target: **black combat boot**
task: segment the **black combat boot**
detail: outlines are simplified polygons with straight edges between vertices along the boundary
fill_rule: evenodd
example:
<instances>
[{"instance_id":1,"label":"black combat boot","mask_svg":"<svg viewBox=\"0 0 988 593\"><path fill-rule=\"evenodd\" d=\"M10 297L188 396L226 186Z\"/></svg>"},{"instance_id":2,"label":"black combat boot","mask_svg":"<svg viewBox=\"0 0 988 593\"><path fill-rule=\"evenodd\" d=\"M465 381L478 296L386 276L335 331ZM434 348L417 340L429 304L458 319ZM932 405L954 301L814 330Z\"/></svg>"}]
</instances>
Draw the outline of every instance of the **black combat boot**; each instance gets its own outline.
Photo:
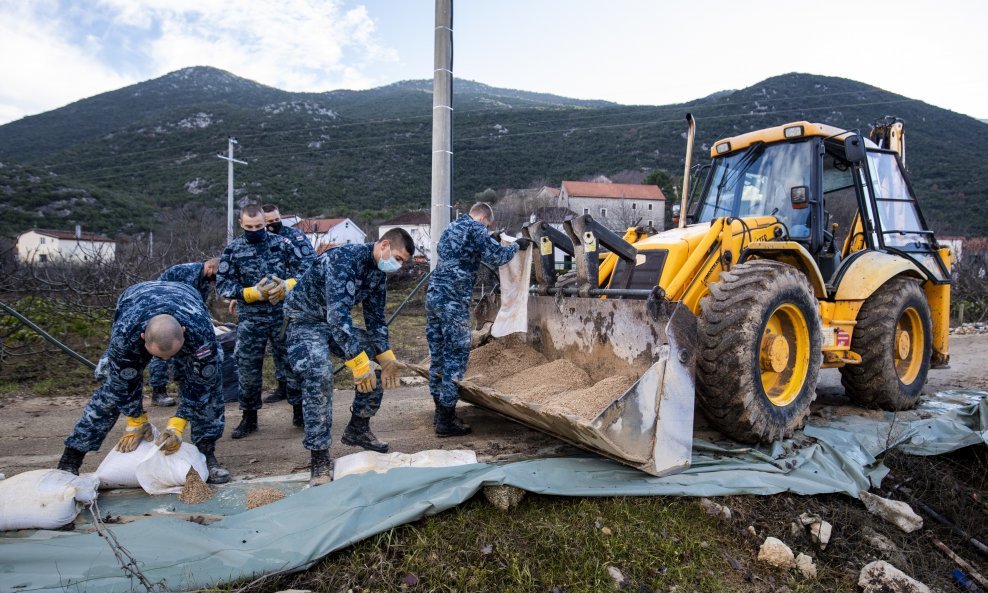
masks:
<instances>
[{"instance_id":1,"label":"black combat boot","mask_svg":"<svg viewBox=\"0 0 988 593\"><path fill-rule=\"evenodd\" d=\"M328 450L311 450L310 475L309 486L316 486L331 482L331 462Z\"/></svg>"},{"instance_id":2,"label":"black combat boot","mask_svg":"<svg viewBox=\"0 0 988 593\"><path fill-rule=\"evenodd\" d=\"M169 396L167 393L167 386L153 386L152 391L151 402L153 406L164 407L168 407L175 406L177 402L174 397Z\"/></svg>"},{"instance_id":3,"label":"black combat boot","mask_svg":"<svg viewBox=\"0 0 988 593\"><path fill-rule=\"evenodd\" d=\"M293 404L293 415L292 422L293 426L298 427L304 427L303 408L302 404Z\"/></svg>"},{"instance_id":4,"label":"black combat boot","mask_svg":"<svg viewBox=\"0 0 988 593\"><path fill-rule=\"evenodd\" d=\"M438 437L442 438L456 436L463 436L472 432L470 426L464 423L455 416L455 406L438 406L436 411L437 419L435 430Z\"/></svg>"},{"instance_id":5,"label":"black combat boot","mask_svg":"<svg viewBox=\"0 0 988 593\"><path fill-rule=\"evenodd\" d=\"M66 446L62 456L57 466L58 470L66 471L76 475L79 475L80 468L87 452L74 449Z\"/></svg>"},{"instance_id":6,"label":"black combat boot","mask_svg":"<svg viewBox=\"0 0 988 593\"><path fill-rule=\"evenodd\" d=\"M342 443L349 446L358 446L364 449L382 453L386 453L389 448L388 443L379 441L369 428L369 418L363 418L352 414L351 419L345 430L341 438Z\"/></svg>"},{"instance_id":7,"label":"black combat boot","mask_svg":"<svg viewBox=\"0 0 988 593\"><path fill-rule=\"evenodd\" d=\"M230 481L230 474L226 467L219 462L215 455L215 442L209 441L198 443L197 447L201 453L205 456L209 475L207 481L210 484L222 484Z\"/></svg>"},{"instance_id":8,"label":"black combat boot","mask_svg":"<svg viewBox=\"0 0 988 593\"><path fill-rule=\"evenodd\" d=\"M258 429L257 410L244 410L241 421L231 434L231 438L236 439L243 438L259 430Z\"/></svg>"},{"instance_id":9,"label":"black combat boot","mask_svg":"<svg viewBox=\"0 0 988 593\"><path fill-rule=\"evenodd\" d=\"M278 385L275 391L272 392L261 400L264 403L275 403L287 399L286 385L286 381L278 381Z\"/></svg>"}]
</instances>

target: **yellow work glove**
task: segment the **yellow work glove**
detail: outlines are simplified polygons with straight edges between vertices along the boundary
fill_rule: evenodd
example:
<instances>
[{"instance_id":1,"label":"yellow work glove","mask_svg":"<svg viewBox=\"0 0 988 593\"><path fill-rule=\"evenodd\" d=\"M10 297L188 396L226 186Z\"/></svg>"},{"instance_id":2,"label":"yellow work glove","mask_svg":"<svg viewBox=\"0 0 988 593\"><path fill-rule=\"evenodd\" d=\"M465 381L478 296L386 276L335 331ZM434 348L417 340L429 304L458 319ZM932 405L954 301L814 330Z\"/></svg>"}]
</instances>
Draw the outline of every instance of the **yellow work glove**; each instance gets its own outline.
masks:
<instances>
[{"instance_id":1,"label":"yellow work glove","mask_svg":"<svg viewBox=\"0 0 988 593\"><path fill-rule=\"evenodd\" d=\"M267 301L272 304L276 304L282 301L284 298L286 290L285 282L276 276L271 276L271 283L266 286L264 290L264 295Z\"/></svg>"},{"instance_id":2,"label":"yellow work glove","mask_svg":"<svg viewBox=\"0 0 988 593\"><path fill-rule=\"evenodd\" d=\"M179 450L182 443L182 437L188 423L187 420L177 417L171 417L168 422L166 429L159 435L155 442L166 455L172 454Z\"/></svg>"},{"instance_id":3,"label":"yellow work glove","mask_svg":"<svg viewBox=\"0 0 988 593\"><path fill-rule=\"evenodd\" d=\"M376 356L376 360L380 363L381 369L381 384L384 389L393 389L398 387L400 383L400 376L403 365L397 361L393 351L389 349L385 352Z\"/></svg>"},{"instance_id":4,"label":"yellow work glove","mask_svg":"<svg viewBox=\"0 0 988 593\"><path fill-rule=\"evenodd\" d=\"M137 417L126 417L127 425L125 432L119 440L116 446L117 450L123 453L128 453L136 450L142 440L150 441L153 437L152 428L148 421L147 412Z\"/></svg>"},{"instance_id":5,"label":"yellow work glove","mask_svg":"<svg viewBox=\"0 0 988 593\"><path fill-rule=\"evenodd\" d=\"M258 283L251 287L244 288L243 293L243 297L246 303L253 303L268 300L266 295L273 282L270 276L264 276Z\"/></svg>"},{"instance_id":6,"label":"yellow work glove","mask_svg":"<svg viewBox=\"0 0 988 593\"><path fill-rule=\"evenodd\" d=\"M369 393L376 387L377 381L375 372L372 364L365 352L362 352L358 355L344 363L352 372L354 379L356 390L361 393Z\"/></svg>"}]
</instances>

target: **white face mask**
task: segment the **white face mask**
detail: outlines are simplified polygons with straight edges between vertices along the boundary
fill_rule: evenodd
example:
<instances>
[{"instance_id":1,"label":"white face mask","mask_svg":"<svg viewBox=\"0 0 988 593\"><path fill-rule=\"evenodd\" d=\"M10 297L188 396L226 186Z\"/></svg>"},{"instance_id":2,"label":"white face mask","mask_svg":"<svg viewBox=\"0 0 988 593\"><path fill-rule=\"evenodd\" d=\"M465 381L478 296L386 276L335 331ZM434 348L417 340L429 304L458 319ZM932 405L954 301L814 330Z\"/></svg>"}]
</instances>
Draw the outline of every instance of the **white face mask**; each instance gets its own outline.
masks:
<instances>
[{"instance_id":1,"label":"white face mask","mask_svg":"<svg viewBox=\"0 0 988 593\"><path fill-rule=\"evenodd\" d=\"M388 248L390 256L386 259L382 253L381 257L377 263L377 266L379 270L385 273L393 273L401 268L402 264L395 259L389 244Z\"/></svg>"}]
</instances>

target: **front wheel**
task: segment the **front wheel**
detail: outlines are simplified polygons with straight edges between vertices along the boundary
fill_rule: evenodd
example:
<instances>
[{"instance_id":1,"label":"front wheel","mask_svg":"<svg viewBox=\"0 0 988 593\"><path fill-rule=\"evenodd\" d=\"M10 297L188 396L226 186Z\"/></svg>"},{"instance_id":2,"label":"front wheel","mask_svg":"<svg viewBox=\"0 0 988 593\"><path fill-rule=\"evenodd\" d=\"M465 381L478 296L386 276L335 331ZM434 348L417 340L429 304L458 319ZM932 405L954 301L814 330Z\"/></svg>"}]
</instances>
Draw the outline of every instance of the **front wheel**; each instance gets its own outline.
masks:
<instances>
[{"instance_id":1,"label":"front wheel","mask_svg":"<svg viewBox=\"0 0 988 593\"><path fill-rule=\"evenodd\" d=\"M822 360L822 336L818 302L806 277L792 266L769 260L755 260L740 264L720 275L720 280L710 286L710 294L702 299L699 326L701 352L697 364L698 403L712 423L723 433L742 442L769 442L787 437L803 424L813 402Z\"/></svg>"},{"instance_id":2,"label":"front wheel","mask_svg":"<svg viewBox=\"0 0 988 593\"><path fill-rule=\"evenodd\" d=\"M842 383L848 396L860 406L890 410L900 410L912 408L917 404L929 370L932 348L932 325L929 304L917 280L899 277L889 281L867 299L859 312L851 343L851 350L862 357L859 365L848 365L841 368Z\"/></svg>"}]
</instances>

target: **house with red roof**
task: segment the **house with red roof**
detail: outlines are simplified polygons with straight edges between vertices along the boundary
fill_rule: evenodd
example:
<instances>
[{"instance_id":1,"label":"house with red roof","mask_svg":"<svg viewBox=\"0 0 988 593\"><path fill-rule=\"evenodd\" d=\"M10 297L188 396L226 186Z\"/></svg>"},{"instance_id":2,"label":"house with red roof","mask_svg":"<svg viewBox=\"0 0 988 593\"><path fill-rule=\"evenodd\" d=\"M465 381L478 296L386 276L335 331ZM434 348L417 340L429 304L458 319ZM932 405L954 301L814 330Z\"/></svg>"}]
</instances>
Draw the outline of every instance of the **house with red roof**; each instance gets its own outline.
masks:
<instances>
[{"instance_id":1,"label":"house with red roof","mask_svg":"<svg viewBox=\"0 0 988 593\"><path fill-rule=\"evenodd\" d=\"M649 225L661 230L665 228L664 214L665 210L665 196L659 187L654 185L568 181L561 182L558 206L570 210L578 215L588 214L611 230L621 233L630 226L641 225Z\"/></svg>"},{"instance_id":2,"label":"house with red roof","mask_svg":"<svg viewBox=\"0 0 988 593\"><path fill-rule=\"evenodd\" d=\"M353 243L364 243L367 235L350 218L302 218L292 225L303 232L312 244L314 248L318 248L320 244L329 245L333 244L342 245Z\"/></svg>"},{"instance_id":3,"label":"house with red roof","mask_svg":"<svg viewBox=\"0 0 988 593\"><path fill-rule=\"evenodd\" d=\"M80 226L76 225L75 231L40 229L35 229L22 233L18 237L16 247L18 261L26 263L72 263L77 264L113 261L116 254L116 242L108 237L94 233L82 231Z\"/></svg>"}]
</instances>

